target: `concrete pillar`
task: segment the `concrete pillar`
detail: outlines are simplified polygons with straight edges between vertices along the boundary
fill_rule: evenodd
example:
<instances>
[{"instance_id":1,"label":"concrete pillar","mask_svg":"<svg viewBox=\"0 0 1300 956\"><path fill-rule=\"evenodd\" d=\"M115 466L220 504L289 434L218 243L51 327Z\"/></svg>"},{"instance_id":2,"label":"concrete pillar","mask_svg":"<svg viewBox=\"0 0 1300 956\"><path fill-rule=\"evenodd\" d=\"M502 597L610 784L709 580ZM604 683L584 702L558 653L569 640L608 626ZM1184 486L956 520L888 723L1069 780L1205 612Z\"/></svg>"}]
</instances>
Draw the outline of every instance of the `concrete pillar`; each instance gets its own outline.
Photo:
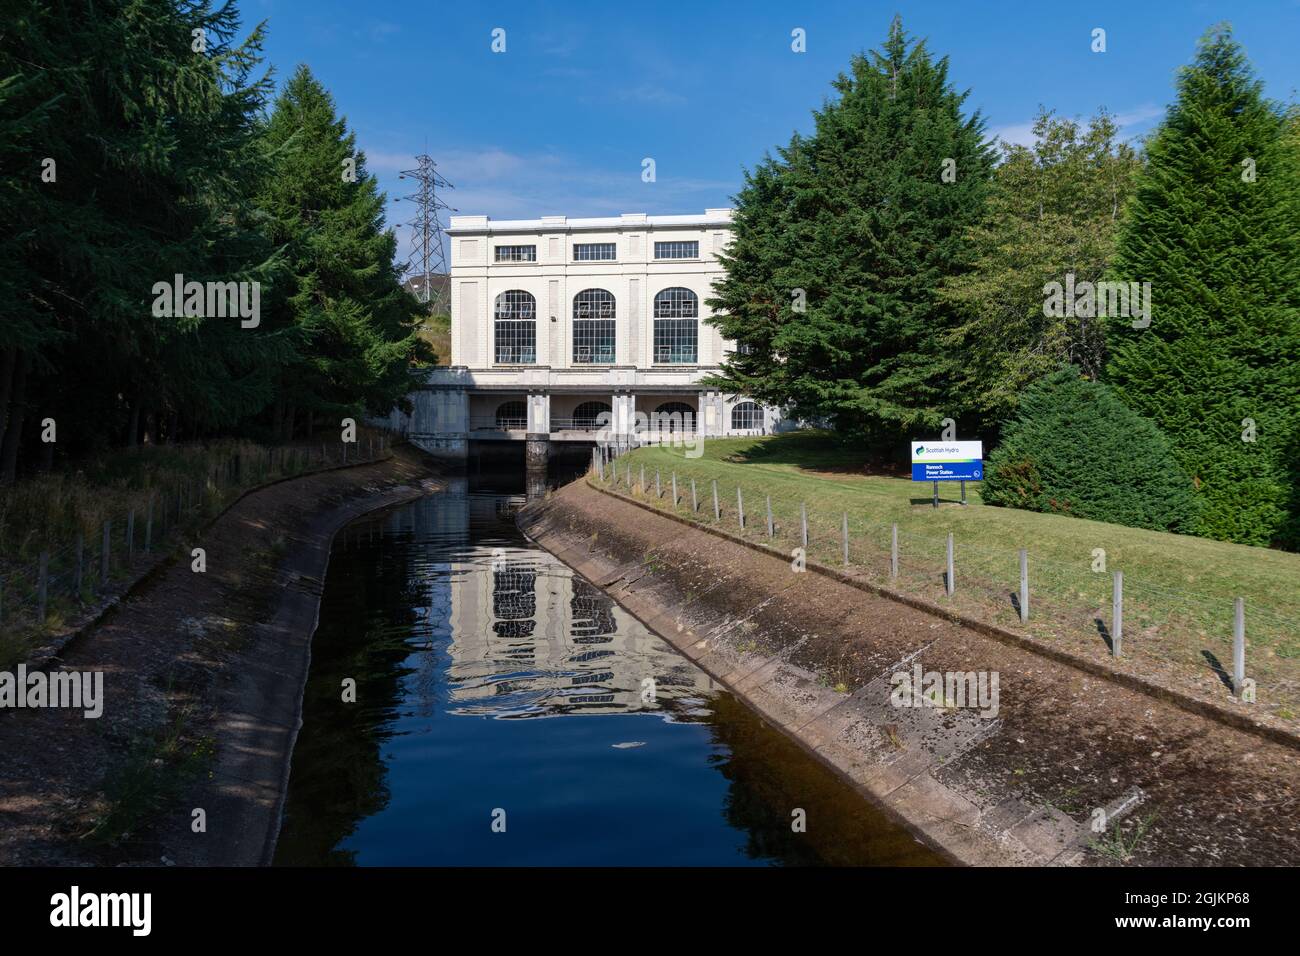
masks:
<instances>
[{"instance_id":1,"label":"concrete pillar","mask_svg":"<svg viewBox=\"0 0 1300 956\"><path fill-rule=\"evenodd\" d=\"M716 391L706 391L699 394L699 400L702 432L705 437L719 437L725 434L726 428L723 412L724 405L721 393Z\"/></svg>"},{"instance_id":2,"label":"concrete pillar","mask_svg":"<svg viewBox=\"0 0 1300 956\"><path fill-rule=\"evenodd\" d=\"M529 499L539 497L545 493L547 481L550 443L549 436L539 436L531 433L526 438L525 447L527 495Z\"/></svg>"},{"instance_id":3,"label":"concrete pillar","mask_svg":"<svg viewBox=\"0 0 1300 956\"><path fill-rule=\"evenodd\" d=\"M526 405L528 417L525 447L527 497L532 498L545 494L550 446L550 395L546 392L531 392L527 397Z\"/></svg>"},{"instance_id":4,"label":"concrete pillar","mask_svg":"<svg viewBox=\"0 0 1300 956\"><path fill-rule=\"evenodd\" d=\"M611 426L614 441L621 445L632 444L634 440L635 416L635 395L630 393L615 393L612 397L611 407L613 420Z\"/></svg>"},{"instance_id":5,"label":"concrete pillar","mask_svg":"<svg viewBox=\"0 0 1300 956\"><path fill-rule=\"evenodd\" d=\"M527 418L527 431L530 435L535 434L546 436L549 440L550 428L550 394L545 392L530 392L526 398Z\"/></svg>"}]
</instances>

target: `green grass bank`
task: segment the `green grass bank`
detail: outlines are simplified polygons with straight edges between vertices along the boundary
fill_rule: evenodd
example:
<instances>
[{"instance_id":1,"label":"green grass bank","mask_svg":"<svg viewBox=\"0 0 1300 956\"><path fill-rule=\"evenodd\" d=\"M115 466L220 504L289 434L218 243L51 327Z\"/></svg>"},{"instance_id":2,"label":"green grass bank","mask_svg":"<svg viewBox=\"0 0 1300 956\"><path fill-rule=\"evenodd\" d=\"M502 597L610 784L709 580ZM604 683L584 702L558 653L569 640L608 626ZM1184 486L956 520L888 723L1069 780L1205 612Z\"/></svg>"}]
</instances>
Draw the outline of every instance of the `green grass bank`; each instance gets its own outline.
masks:
<instances>
[{"instance_id":1,"label":"green grass bank","mask_svg":"<svg viewBox=\"0 0 1300 956\"><path fill-rule=\"evenodd\" d=\"M631 492L659 507L689 515L693 480L697 521L714 522L713 485L716 481L721 524L756 541L768 541L768 501L773 519L773 545L789 551L801 544L801 508L808 512L808 557L836 566L844 561L843 530L847 521L849 564L895 588L1048 641L1065 642L1086 653L1108 655L1114 570L1124 572L1123 653L1128 665L1190 686L1209 696L1229 695L1235 598L1245 599L1248 675L1257 682L1258 706L1287 721L1300 715L1300 555L1081 519L983 505L977 483L967 484L967 506L960 506L956 484L941 484L941 507L931 507L931 485L868 467L865 454L823 432L799 432L780 436L707 440L696 458L684 447L647 446L620 457L614 464L619 490ZM1030 590L1029 621L1019 621L1019 549L1028 551ZM947 534L954 537L955 594L944 592ZM896 524L899 544L899 575L890 576L891 537ZM677 477L678 502L672 502L672 475ZM738 509L744 506L745 522L741 530Z\"/></svg>"}]
</instances>

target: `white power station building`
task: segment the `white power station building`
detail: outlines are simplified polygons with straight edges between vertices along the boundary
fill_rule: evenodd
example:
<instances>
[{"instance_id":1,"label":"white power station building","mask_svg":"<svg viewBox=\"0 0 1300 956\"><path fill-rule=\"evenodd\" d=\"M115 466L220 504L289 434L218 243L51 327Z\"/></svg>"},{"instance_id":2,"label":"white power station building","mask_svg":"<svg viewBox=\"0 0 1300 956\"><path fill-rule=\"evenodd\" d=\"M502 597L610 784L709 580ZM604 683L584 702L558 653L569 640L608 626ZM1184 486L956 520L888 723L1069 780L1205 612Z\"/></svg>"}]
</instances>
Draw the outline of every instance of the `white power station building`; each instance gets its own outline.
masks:
<instances>
[{"instance_id":1,"label":"white power station building","mask_svg":"<svg viewBox=\"0 0 1300 956\"><path fill-rule=\"evenodd\" d=\"M450 221L451 365L433 370L415 397L415 413L400 425L415 443L438 456L463 460L472 441L528 441L530 464L553 442L597 441L631 444L687 438L769 434L779 418L776 410L701 385L734 346L707 322L712 285L724 272L717 257L730 239L732 209L708 209L701 215L624 214L618 217L573 219L558 216L529 220L493 220L486 216L453 216Z\"/></svg>"}]
</instances>

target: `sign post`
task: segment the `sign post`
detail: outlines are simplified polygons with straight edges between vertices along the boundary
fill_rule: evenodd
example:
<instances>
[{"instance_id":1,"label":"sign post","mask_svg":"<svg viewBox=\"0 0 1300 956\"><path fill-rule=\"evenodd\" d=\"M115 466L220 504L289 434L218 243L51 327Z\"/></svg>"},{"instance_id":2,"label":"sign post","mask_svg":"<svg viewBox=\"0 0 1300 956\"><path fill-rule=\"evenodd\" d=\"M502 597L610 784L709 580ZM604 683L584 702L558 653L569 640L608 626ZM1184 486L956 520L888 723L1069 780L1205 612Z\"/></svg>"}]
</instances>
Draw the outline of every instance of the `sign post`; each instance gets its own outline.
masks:
<instances>
[{"instance_id":1,"label":"sign post","mask_svg":"<svg viewBox=\"0 0 1300 956\"><path fill-rule=\"evenodd\" d=\"M912 444L912 478L914 482L931 481L933 507L937 508L939 503L939 481L959 481L961 488L961 504L967 504L965 482L983 480L983 450L981 441L937 441L914 440Z\"/></svg>"}]
</instances>

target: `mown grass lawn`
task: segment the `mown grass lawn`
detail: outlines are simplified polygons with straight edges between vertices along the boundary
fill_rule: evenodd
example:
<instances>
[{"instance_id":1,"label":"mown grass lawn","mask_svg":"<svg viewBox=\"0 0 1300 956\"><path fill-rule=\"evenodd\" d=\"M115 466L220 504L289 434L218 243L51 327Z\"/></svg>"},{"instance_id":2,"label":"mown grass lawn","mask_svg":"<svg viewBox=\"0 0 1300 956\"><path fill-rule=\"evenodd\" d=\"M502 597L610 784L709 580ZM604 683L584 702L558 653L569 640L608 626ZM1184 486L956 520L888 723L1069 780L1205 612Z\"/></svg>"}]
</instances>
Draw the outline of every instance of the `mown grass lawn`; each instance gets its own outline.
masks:
<instances>
[{"instance_id":1,"label":"mown grass lawn","mask_svg":"<svg viewBox=\"0 0 1300 956\"><path fill-rule=\"evenodd\" d=\"M1245 599L1248 648L1247 673L1258 681L1260 702L1288 720L1300 711L1300 555L1080 519L983 505L977 483L967 484L968 506L959 506L957 484L941 484L941 507L931 507L931 485L891 474L869 473L864 453L822 432L802 432L763 438L709 439L701 457L690 458L686 448L647 446L617 459L618 484L626 492L628 468L638 495L642 468L646 469L647 497L660 507L671 507L671 475L677 473L681 514L691 510L690 479L695 478L699 520L713 522L712 482L717 482L722 525L737 532L737 488L741 490L748 538L767 541L767 501L769 497L777 532L772 543L786 551L800 544L800 505L808 509L810 557L833 565L842 563L842 525L847 516L851 564L892 585L1046 639L1067 641L1089 652L1107 654L1113 570L1124 571L1124 657L1175 670L1210 694L1226 692L1224 671L1230 671L1234 598ZM1022 628L1014 596L1019 584L1018 550L1028 550L1031 588L1029 624ZM947 533L954 534L956 595L948 599L943 584ZM897 524L900 548L900 575L889 582L890 535ZM662 498L655 498L655 471L660 477Z\"/></svg>"}]
</instances>

